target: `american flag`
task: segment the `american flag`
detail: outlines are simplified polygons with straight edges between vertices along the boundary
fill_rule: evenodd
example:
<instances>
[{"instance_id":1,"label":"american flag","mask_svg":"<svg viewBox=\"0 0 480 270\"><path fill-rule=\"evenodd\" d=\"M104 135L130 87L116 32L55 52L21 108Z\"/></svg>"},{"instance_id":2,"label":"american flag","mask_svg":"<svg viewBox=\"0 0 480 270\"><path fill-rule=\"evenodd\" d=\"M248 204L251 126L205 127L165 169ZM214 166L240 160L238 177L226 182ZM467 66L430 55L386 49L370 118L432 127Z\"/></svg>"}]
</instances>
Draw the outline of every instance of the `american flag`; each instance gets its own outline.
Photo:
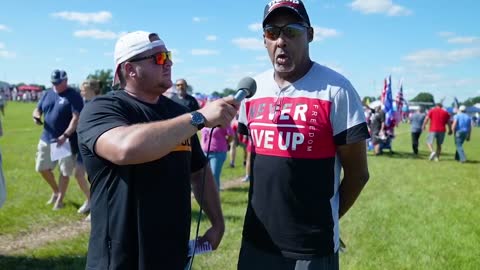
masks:
<instances>
[{"instance_id":1,"label":"american flag","mask_svg":"<svg viewBox=\"0 0 480 270\"><path fill-rule=\"evenodd\" d=\"M404 104L403 89L403 83L400 84L400 89L398 93L397 92L396 100L397 112L402 112L403 102Z\"/></svg>"},{"instance_id":2,"label":"american flag","mask_svg":"<svg viewBox=\"0 0 480 270\"><path fill-rule=\"evenodd\" d=\"M387 78L385 78L384 81L384 87L381 94L381 103L384 104L386 94L387 90Z\"/></svg>"},{"instance_id":3,"label":"american flag","mask_svg":"<svg viewBox=\"0 0 480 270\"><path fill-rule=\"evenodd\" d=\"M382 96L384 96L383 104L384 104L385 120L385 125L388 126L392 125L394 120L393 109L393 103L391 85L391 75L389 75L389 77L385 80L385 84L384 89L385 93L384 95L382 91Z\"/></svg>"}]
</instances>

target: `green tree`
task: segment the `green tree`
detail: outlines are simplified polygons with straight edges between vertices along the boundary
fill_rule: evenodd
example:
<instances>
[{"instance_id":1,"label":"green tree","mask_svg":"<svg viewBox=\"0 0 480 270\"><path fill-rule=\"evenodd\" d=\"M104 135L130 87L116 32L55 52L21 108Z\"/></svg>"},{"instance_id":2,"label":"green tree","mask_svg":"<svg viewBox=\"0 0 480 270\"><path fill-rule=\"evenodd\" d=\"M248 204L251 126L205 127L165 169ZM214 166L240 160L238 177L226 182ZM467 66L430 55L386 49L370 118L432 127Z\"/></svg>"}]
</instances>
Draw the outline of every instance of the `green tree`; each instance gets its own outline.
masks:
<instances>
[{"instance_id":1,"label":"green tree","mask_svg":"<svg viewBox=\"0 0 480 270\"><path fill-rule=\"evenodd\" d=\"M217 91L215 91L211 93L211 96L224 97L221 95L223 94Z\"/></svg>"},{"instance_id":2,"label":"green tree","mask_svg":"<svg viewBox=\"0 0 480 270\"><path fill-rule=\"evenodd\" d=\"M225 97L230 95L234 95L236 91L233 89L229 88L225 88L224 90L223 88L222 96Z\"/></svg>"},{"instance_id":3,"label":"green tree","mask_svg":"<svg viewBox=\"0 0 480 270\"><path fill-rule=\"evenodd\" d=\"M373 96L366 96L362 99L362 103L365 104L367 104L367 100L368 102L369 103L377 100L377 98Z\"/></svg>"},{"instance_id":4,"label":"green tree","mask_svg":"<svg viewBox=\"0 0 480 270\"><path fill-rule=\"evenodd\" d=\"M86 79L95 79L100 81L101 89L101 93L104 94L112 90L111 86L113 81L112 69L109 69L105 70L96 70L94 74L89 74Z\"/></svg>"},{"instance_id":5,"label":"green tree","mask_svg":"<svg viewBox=\"0 0 480 270\"><path fill-rule=\"evenodd\" d=\"M222 92L216 91L212 92L212 96L224 97L235 94L236 91L234 89L228 88L226 88L221 91Z\"/></svg>"},{"instance_id":6,"label":"green tree","mask_svg":"<svg viewBox=\"0 0 480 270\"><path fill-rule=\"evenodd\" d=\"M462 104L466 106L468 106L466 107L472 106L478 103L480 103L480 96L476 96L478 97L469 98Z\"/></svg>"},{"instance_id":7,"label":"green tree","mask_svg":"<svg viewBox=\"0 0 480 270\"><path fill-rule=\"evenodd\" d=\"M422 92L418 94L414 98L409 101L413 102L429 102L434 103L434 99L433 95L427 92Z\"/></svg>"}]
</instances>

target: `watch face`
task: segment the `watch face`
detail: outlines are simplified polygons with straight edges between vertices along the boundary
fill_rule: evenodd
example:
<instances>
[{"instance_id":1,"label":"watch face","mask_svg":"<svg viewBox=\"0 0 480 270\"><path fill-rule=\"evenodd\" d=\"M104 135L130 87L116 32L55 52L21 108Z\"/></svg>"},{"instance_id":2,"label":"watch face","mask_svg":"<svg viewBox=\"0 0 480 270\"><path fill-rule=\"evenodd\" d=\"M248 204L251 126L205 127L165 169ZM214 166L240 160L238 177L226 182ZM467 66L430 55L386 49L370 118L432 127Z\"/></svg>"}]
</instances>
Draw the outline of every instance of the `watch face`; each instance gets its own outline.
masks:
<instances>
[{"instance_id":1,"label":"watch face","mask_svg":"<svg viewBox=\"0 0 480 270\"><path fill-rule=\"evenodd\" d=\"M197 126L204 123L204 118L200 113L196 112L192 112L192 119L191 117L192 123L193 125Z\"/></svg>"}]
</instances>

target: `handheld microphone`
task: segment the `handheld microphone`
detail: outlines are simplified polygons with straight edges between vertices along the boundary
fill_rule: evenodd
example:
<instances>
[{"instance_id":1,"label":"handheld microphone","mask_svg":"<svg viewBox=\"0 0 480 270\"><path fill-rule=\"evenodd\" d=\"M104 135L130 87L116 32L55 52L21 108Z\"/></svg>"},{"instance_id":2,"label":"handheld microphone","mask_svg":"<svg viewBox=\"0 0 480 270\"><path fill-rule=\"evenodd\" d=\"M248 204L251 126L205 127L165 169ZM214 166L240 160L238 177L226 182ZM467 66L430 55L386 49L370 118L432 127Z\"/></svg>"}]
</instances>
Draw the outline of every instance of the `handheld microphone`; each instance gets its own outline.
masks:
<instances>
[{"instance_id":1,"label":"handheld microphone","mask_svg":"<svg viewBox=\"0 0 480 270\"><path fill-rule=\"evenodd\" d=\"M256 92L256 82L253 78L249 77L245 77L241 79L237 86L237 91L234 96L234 100L239 103L244 99L252 97ZM203 208L205 178L206 176L206 170L204 170L202 179L199 204L200 206L197 222L195 237L191 244L194 247L198 247L197 241L199 233L199 229ZM194 248L191 254L191 256L187 266L185 269L190 270L192 267L196 252L198 254L198 248ZM206 158L209 159L210 149L213 131L217 127L215 127L210 130L210 134L208 142L207 153Z\"/></svg>"},{"instance_id":2,"label":"handheld microphone","mask_svg":"<svg viewBox=\"0 0 480 270\"><path fill-rule=\"evenodd\" d=\"M256 92L256 82L253 78L249 77L243 77L245 78L241 79L237 86L237 91L234 96L235 101L236 101L240 103L244 98L249 98L253 96Z\"/></svg>"}]
</instances>

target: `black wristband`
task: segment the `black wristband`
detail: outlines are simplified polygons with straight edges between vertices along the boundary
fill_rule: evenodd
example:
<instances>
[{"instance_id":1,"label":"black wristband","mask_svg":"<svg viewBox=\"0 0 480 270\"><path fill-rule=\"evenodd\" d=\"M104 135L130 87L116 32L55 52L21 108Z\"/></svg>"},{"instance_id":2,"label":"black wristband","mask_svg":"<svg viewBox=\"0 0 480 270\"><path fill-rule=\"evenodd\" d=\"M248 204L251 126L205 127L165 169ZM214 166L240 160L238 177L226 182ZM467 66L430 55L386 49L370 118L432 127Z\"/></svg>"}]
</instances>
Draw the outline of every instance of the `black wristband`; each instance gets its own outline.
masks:
<instances>
[{"instance_id":1,"label":"black wristband","mask_svg":"<svg viewBox=\"0 0 480 270\"><path fill-rule=\"evenodd\" d=\"M63 133L63 136L67 138L68 138L70 137L71 136L66 133Z\"/></svg>"}]
</instances>

